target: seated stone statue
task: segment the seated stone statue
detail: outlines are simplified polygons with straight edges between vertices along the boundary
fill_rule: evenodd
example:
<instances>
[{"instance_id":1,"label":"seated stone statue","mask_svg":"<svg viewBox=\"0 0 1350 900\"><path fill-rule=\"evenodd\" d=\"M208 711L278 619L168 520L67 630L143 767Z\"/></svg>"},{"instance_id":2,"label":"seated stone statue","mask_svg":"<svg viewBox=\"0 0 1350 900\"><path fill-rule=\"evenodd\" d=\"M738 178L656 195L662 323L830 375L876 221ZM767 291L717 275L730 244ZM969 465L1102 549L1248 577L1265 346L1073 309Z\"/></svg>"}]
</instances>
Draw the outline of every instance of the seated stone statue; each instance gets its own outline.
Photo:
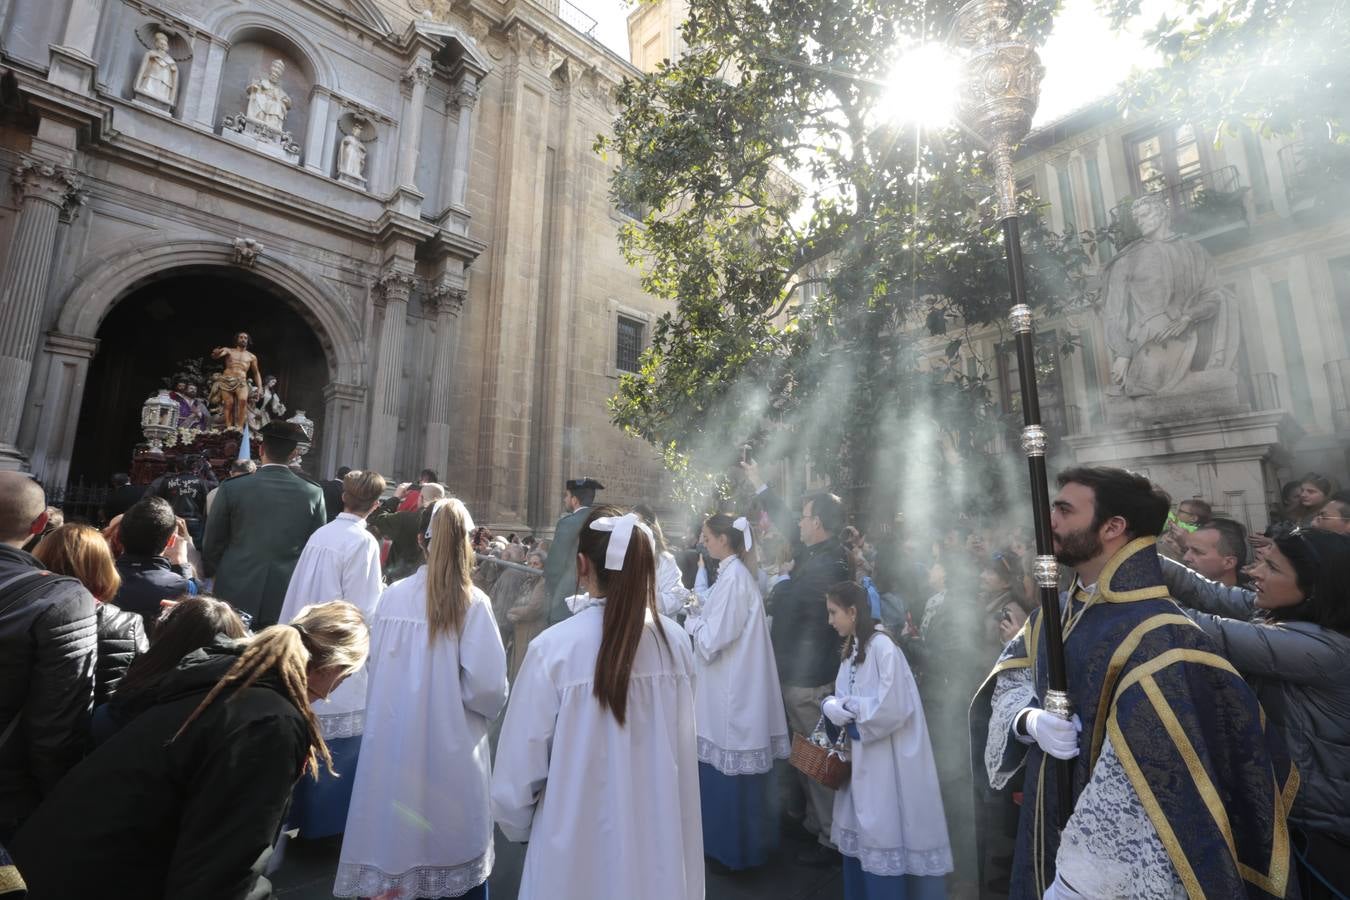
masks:
<instances>
[{"instance_id":1,"label":"seated stone statue","mask_svg":"<svg viewBox=\"0 0 1350 900\"><path fill-rule=\"evenodd\" d=\"M1137 397L1176 392L1189 373L1196 370L1235 370L1239 337L1237 316L1228 292L1219 284L1213 259L1201 244L1171 233L1168 200L1150 194L1135 201L1131 209L1142 235L1114 257L1103 272L1105 341L1112 354L1111 394ZM1207 323L1208 346L1201 355L1201 323Z\"/></svg>"},{"instance_id":2,"label":"seated stone statue","mask_svg":"<svg viewBox=\"0 0 1350 900\"><path fill-rule=\"evenodd\" d=\"M245 117L278 132L283 130L285 119L291 106L291 99L281 87L281 80L285 70L284 60L277 59L272 62L267 75L251 83L247 88L248 102Z\"/></svg>"},{"instance_id":3,"label":"seated stone statue","mask_svg":"<svg viewBox=\"0 0 1350 900\"><path fill-rule=\"evenodd\" d=\"M169 38L165 33L156 31L153 38L154 47L145 53L135 81L135 94L171 106L175 103L178 84L178 65L169 53Z\"/></svg>"}]
</instances>

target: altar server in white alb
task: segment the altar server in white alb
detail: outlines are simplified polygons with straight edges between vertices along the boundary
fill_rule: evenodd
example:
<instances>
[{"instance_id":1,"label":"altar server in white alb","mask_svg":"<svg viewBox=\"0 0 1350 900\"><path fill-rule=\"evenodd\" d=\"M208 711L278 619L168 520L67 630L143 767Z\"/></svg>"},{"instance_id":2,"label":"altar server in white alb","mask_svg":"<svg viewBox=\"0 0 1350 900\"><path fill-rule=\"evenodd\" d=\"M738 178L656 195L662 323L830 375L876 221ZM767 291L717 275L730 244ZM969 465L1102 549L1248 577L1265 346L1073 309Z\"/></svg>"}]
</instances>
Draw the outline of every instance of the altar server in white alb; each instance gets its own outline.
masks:
<instances>
[{"instance_id":1,"label":"altar server in white alb","mask_svg":"<svg viewBox=\"0 0 1350 900\"><path fill-rule=\"evenodd\" d=\"M692 594L683 584L681 571L665 541L659 521L651 508L644 504L637 504L632 509L652 531L657 552L656 589L658 610L664 615L673 618L682 610Z\"/></svg>"},{"instance_id":2,"label":"altar server in white alb","mask_svg":"<svg viewBox=\"0 0 1350 900\"><path fill-rule=\"evenodd\" d=\"M834 695L825 699L822 712L834 725L847 730L852 764L850 780L835 794L831 838L844 856L844 900L942 900L946 895L944 875L953 872L953 859L933 754L918 689L904 655L871 614L867 591L855 582L840 583L827 590L828 621L845 640L844 657L837 676Z\"/></svg>"},{"instance_id":3,"label":"altar server in white alb","mask_svg":"<svg viewBox=\"0 0 1350 900\"><path fill-rule=\"evenodd\" d=\"M285 596L279 621L288 624L307 605L342 599L356 606L369 624L382 590L379 543L367 530L366 518L377 506L386 486L383 477L376 472L350 471L342 480L342 512L311 535L297 562ZM294 790L287 824L303 838L312 839L340 835L345 825L355 772L358 765L366 703L367 673L364 667L356 671L324 701L315 702L313 709L333 758L335 775L322 771L318 780L300 779Z\"/></svg>"},{"instance_id":4,"label":"altar server in white alb","mask_svg":"<svg viewBox=\"0 0 1350 900\"><path fill-rule=\"evenodd\" d=\"M720 514L706 519L701 530L701 542L719 563L716 583L706 590L706 573L701 567L694 590L706 593L701 603L691 605L683 626L691 637L697 661L696 703L699 765L705 855L729 869L740 870L762 865L778 844L777 786L773 777L773 760L789 756L790 741L781 691L760 589L750 566L754 566L752 529L747 520Z\"/></svg>"},{"instance_id":5,"label":"altar server in white alb","mask_svg":"<svg viewBox=\"0 0 1350 900\"><path fill-rule=\"evenodd\" d=\"M366 728L334 890L337 897L376 897L391 892L399 898L488 897L486 883L493 866L493 824L489 808L491 769L488 729L506 702L506 656L489 597L473 585L472 519L460 500L447 498L422 509L418 540L427 560L413 575L390 586L382 596L372 627Z\"/></svg>"},{"instance_id":6,"label":"altar server in white alb","mask_svg":"<svg viewBox=\"0 0 1350 900\"><path fill-rule=\"evenodd\" d=\"M509 840L528 843L518 900L703 900L704 885L693 693L694 663L689 643L677 625L656 610L652 535L636 514L621 515L613 506L590 510L578 535L577 572L587 596L574 615L540 634L530 645L515 682L500 737L491 800L497 824Z\"/></svg>"}]
</instances>

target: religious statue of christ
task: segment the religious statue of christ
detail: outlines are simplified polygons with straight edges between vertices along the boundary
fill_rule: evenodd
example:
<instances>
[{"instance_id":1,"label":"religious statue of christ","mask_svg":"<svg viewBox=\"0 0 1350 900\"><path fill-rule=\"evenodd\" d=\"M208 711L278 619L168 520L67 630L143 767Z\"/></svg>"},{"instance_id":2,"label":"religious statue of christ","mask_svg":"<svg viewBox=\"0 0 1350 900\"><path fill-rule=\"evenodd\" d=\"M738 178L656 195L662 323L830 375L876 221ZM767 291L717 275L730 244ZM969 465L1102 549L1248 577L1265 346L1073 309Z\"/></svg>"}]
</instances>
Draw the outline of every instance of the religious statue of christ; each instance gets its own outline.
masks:
<instances>
[{"instance_id":1,"label":"religious statue of christ","mask_svg":"<svg viewBox=\"0 0 1350 900\"><path fill-rule=\"evenodd\" d=\"M224 370L215 376L211 384L210 405L221 408L224 428L241 430L246 423L249 404L250 380L248 375L252 374L252 383L261 389L262 381L257 357L249 351L250 337L247 333L241 332L235 335L235 347L217 347L212 352L212 357L225 360Z\"/></svg>"}]
</instances>

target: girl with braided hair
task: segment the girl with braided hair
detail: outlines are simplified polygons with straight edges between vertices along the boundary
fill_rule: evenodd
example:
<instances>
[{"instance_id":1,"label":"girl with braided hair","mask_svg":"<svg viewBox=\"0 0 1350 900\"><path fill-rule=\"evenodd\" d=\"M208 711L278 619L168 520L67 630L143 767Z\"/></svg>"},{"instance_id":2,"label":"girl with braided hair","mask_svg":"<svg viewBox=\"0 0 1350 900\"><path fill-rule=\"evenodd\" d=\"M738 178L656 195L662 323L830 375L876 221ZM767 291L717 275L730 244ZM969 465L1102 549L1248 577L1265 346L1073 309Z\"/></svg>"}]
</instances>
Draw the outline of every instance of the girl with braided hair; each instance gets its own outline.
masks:
<instances>
[{"instance_id":1,"label":"girl with braided hair","mask_svg":"<svg viewBox=\"0 0 1350 900\"><path fill-rule=\"evenodd\" d=\"M187 897L221 899L271 895L263 873L294 783L332 763L310 703L325 698L366 660L370 636L359 609L340 601L303 608L292 624L271 626L248 640L220 639L188 656L155 684L155 700L65 777L18 833L11 850L28 883L31 900L96 896L110 900L149 900Z\"/></svg>"}]
</instances>

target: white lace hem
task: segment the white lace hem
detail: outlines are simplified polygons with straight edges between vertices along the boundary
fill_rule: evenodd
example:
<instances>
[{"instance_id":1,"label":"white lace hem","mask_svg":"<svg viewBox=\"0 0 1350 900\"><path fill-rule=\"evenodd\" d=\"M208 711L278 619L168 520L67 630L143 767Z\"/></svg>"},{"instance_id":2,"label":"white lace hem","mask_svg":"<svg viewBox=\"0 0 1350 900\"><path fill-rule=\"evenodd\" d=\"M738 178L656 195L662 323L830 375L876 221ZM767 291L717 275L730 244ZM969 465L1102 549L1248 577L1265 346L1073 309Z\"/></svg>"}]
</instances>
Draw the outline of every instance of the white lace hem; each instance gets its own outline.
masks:
<instances>
[{"instance_id":1,"label":"white lace hem","mask_svg":"<svg viewBox=\"0 0 1350 900\"><path fill-rule=\"evenodd\" d=\"M905 875L928 876L943 876L955 870L950 845L925 851L902 848L881 849L862 846L857 832L848 829L838 828L838 848L842 854L858 859L863 870L868 873L884 877L892 877Z\"/></svg>"},{"instance_id":2,"label":"white lace hem","mask_svg":"<svg viewBox=\"0 0 1350 900\"><path fill-rule=\"evenodd\" d=\"M697 756L699 761L711 765L721 773L729 776L763 774L769 772L773 767L773 759L785 759L789 757L791 746L790 739L785 735L771 736L769 748L740 751L722 749L703 737L697 738Z\"/></svg>"},{"instance_id":3,"label":"white lace hem","mask_svg":"<svg viewBox=\"0 0 1350 900\"><path fill-rule=\"evenodd\" d=\"M1002 790L1021 767L1021 762L1008 771L1002 768L1010 737L1012 724L1018 713L1032 702L1035 696L1030 668L1016 668L999 673L991 701L991 714L984 756L986 771L991 787L996 790Z\"/></svg>"},{"instance_id":4,"label":"white lace hem","mask_svg":"<svg viewBox=\"0 0 1350 900\"><path fill-rule=\"evenodd\" d=\"M321 734L325 741L359 736L363 734L365 713L364 709L330 715L316 714L320 728Z\"/></svg>"},{"instance_id":5,"label":"white lace hem","mask_svg":"<svg viewBox=\"0 0 1350 900\"><path fill-rule=\"evenodd\" d=\"M493 849L490 845L484 855L468 863L449 867L418 867L397 875L388 874L373 866L351 863L341 863L338 868L333 892L336 897L373 897L398 889L403 897L428 898L459 897L486 881L491 873L494 859Z\"/></svg>"}]
</instances>

